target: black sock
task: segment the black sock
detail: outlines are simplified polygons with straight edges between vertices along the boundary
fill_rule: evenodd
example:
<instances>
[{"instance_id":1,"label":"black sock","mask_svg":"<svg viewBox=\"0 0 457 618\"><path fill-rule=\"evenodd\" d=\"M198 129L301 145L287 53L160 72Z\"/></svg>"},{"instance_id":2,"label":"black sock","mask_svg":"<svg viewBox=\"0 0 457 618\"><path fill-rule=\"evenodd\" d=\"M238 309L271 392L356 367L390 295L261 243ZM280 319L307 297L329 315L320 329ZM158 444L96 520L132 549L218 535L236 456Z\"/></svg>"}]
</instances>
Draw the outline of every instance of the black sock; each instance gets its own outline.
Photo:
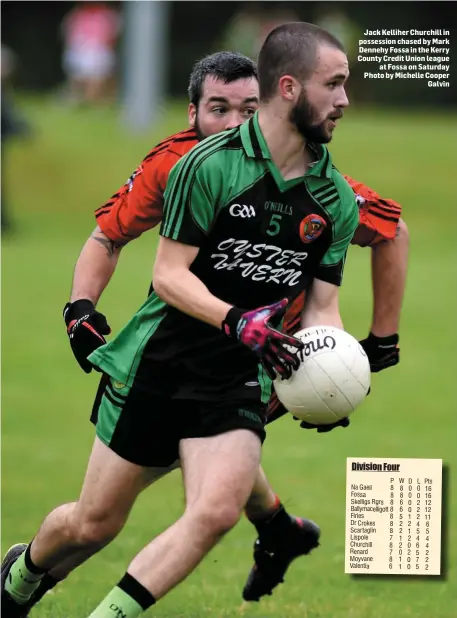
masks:
<instances>
[{"instance_id":1,"label":"black sock","mask_svg":"<svg viewBox=\"0 0 457 618\"><path fill-rule=\"evenodd\" d=\"M269 517L265 519L253 521L252 522L256 528L260 539L265 541L274 540L289 532L293 519L287 512L282 504L280 504L279 508Z\"/></svg>"},{"instance_id":2,"label":"black sock","mask_svg":"<svg viewBox=\"0 0 457 618\"><path fill-rule=\"evenodd\" d=\"M30 542L25 551L24 558L24 562L27 569L32 573L38 575L42 575L46 573L48 569L43 569L38 567L32 562L30 552L31 554L31 548L32 542L31 544Z\"/></svg>"},{"instance_id":3,"label":"black sock","mask_svg":"<svg viewBox=\"0 0 457 618\"><path fill-rule=\"evenodd\" d=\"M46 573L40 583L40 585L33 595L33 601L36 603L41 600L46 593L53 588L62 580L54 578L50 573Z\"/></svg>"},{"instance_id":4,"label":"black sock","mask_svg":"<svg viewBox=\"0 0 457 618\"><path fill-rule=\"evenodd\" d=\"M156 603L156 600L150 592L132 576L128 573L126 573L117 585L117 586L141 606L144 611Z\"/></svg>"}]
</instances>

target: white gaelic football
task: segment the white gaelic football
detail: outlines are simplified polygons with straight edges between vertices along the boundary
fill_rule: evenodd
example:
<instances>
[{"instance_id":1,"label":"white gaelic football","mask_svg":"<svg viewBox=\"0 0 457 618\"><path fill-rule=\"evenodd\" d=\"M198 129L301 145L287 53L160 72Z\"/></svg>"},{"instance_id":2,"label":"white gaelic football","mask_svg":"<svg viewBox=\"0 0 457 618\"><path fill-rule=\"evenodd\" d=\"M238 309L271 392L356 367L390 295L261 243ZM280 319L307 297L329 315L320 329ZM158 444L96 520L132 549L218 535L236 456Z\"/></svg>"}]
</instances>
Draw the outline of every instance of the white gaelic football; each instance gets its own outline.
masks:
<instances>
[{"instance_id":1,"label":"white gaelic football","mask_svg":"<svg viewBox=\"0 0 457 618\"><path fill-rule=\"evenodd\" d=\"M350 415L364 400L370 387L371 375L369 362L365 352L356 339L344 330L326 326L316 326L301 330L294 336L304 342L304 348L298 354L301 362L299 367L288 380L275 379L274 385L278 398L288 411L301 420L317 425L331 424Z\"/></svg>"}]
</instances>

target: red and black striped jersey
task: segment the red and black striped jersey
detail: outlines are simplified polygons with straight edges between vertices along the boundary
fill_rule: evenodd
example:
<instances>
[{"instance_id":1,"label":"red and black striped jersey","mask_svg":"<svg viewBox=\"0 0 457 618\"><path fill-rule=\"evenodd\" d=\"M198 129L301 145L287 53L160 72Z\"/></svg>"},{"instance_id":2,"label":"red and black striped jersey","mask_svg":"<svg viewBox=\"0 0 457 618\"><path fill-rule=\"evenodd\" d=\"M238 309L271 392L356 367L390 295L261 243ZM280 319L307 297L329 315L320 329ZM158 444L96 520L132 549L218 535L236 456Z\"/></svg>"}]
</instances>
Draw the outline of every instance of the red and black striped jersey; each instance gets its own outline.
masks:
<instances>
[{"instance_id":1,"label":"red and black striped jersey","mask_svg":"<svg viewBox=\"0 0 457 618\"><path fill-rule=\"evenodd\" d=\"M345 178L350 185L356 195L356 199L359 209L359 226L353 238L352 243L361 246L372 246L383 240L394 239L401 214L401 207L397 202L382 197L372 189L364 184L345 175Z\"/></svg>"},{"instance_id":2,"label":"red and black striped jersey","mask_svg":"<svg viewBox=\"0 0 457 618\"><path fill-rule=\"evenodd\" d=\"M123 245L138 237L144 232L157 226L162 221L163 205L163 197L169 172L179 159L198 143L198 138L194 129L187 129L171 136L161 142L151 150L127 181L111 198L95 211L97 223L103 232L116 244ZM363 246L371 246L382 240L394 238L401 212L401 206L392 200L383 198L372 189L348 176L344 176L354 191L359 208L360 224L351 243Z\"/></svg>"},{"instance_id":3,"label":"red and black striped jersey","mask_svg":"<svg viewBox=\"0 0 457 618\"><path fill-rule=\"evenodd\" d=\"M127 181L111 198L95 211L95 215L98 225L105 235L118 245L123 245L138 237L144 232L158 225L162 221L164 193L170 171L179 159L198 143L198 138L194 129L188 129L171 136L161 142L150 151Z\"/></svg>"}]
</instances>

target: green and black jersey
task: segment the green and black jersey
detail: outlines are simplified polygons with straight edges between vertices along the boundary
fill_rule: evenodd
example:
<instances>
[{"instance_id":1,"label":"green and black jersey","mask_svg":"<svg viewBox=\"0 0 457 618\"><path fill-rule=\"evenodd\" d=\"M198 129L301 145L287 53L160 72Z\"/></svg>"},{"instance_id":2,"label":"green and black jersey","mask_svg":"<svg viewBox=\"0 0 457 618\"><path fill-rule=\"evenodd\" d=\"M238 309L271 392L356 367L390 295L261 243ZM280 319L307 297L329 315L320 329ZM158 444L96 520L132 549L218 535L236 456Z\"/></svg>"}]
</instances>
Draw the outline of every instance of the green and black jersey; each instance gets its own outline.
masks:
<instances>
[{"instance_id":1,"label":"green and black jersey","mask_svg":"<svg viewBox=\"0 0 457 618\"><path fill-rule=\"evenodd\" d=\"M340 285L346 252L358 223L358 210L352 189L332 165L330 154L324 146L316 146L317 159L304 177L285 181L272 161L256 116L240 127L204 140L183 157L171 171L165 195L164 214L160 232L162 236L200 248L190 270L200 278L214 295L245 310L269 304L285 297L294 298L316 278ZM257 376L257 360L252 352L240 344L227 338L217 329L193 318L164 303L153 292L118 336L90 356L90 361L119 382L130 386L135 379L149 388L167 389L174 394L177 387L182 398L203 398L220 397L221 392Z\"/></svg>"}]
</instances>

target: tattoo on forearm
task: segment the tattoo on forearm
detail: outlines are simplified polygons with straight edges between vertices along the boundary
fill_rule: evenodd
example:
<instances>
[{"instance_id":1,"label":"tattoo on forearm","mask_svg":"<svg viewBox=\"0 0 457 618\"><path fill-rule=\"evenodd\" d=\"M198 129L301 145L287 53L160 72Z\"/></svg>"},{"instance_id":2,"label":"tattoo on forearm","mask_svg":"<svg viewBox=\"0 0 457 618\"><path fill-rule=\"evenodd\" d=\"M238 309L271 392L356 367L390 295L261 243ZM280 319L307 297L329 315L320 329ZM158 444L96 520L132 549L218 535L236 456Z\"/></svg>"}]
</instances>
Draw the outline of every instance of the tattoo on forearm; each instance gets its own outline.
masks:
<instances>
[{"instance_id":1,"label":"tattoo on forearm","mask_svg":"<svg viewBox=\"0 0 457 618\"><path fill-rule=\"evenodd\" d=\"M96 232L93 232L91 237L105 247L108 255L110 257L114 256L115 250L119 247L116 243L112 241L104 235Z\"/></svg>"}]
</instances>

